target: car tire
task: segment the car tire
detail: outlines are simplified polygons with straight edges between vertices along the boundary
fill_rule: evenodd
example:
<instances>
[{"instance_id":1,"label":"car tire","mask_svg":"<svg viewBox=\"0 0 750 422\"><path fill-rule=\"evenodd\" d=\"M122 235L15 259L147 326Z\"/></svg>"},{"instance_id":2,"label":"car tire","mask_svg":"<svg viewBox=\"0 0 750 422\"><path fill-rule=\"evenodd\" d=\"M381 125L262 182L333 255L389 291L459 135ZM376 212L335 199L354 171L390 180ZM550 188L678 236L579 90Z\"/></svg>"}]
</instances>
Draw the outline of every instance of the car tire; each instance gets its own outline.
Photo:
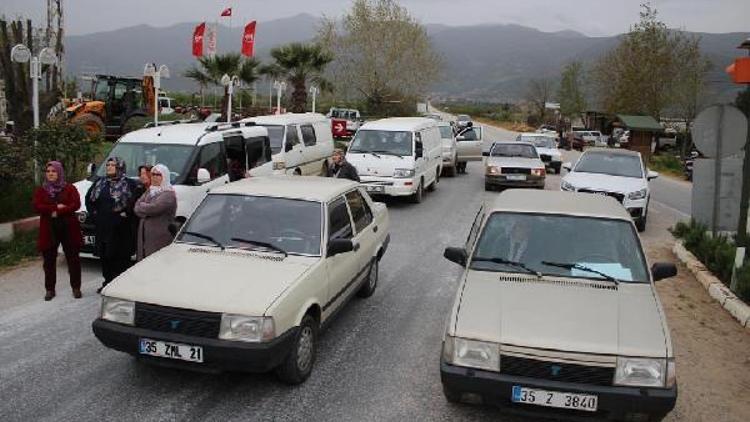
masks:
<instances>
[{"instance_id":1,"label":"car tire","mask_svg":"<svg viewBox=\"0 0 750 422\"><path fill-rule=\"evenodd\" d=\"M418 186L417 190L411 197L411 202L417 204L422 202L423 196L423 184L421 180Z\"/></svg>"},{"instance_id":2,"label":"car tire","mask_svg":"<svg viewBox=\"0 0 750 422\"><path fill-rule=\"evenodd\" d=\"M553 166L555 174L560 175L561 173L561 163L557 164L556 164Z\"/></svg>"},{"instance_id":3,"label":"car tire","mask_svg":"<svg viewBox=\"0 0 750 422\"><path fill-rule=\"evenodd\" d=\"M276 370L277 375L282 382L292 385L297 385L302 383L310 376L315 361L317 345L318 327L317 321L311 315L305 315L301 322L292 344L292 348L289 352L286 358Z\"/></svg>"},{"instance_id":4,"label":"car tire","mask_svg":"<svg viewBox=\"0 0 750 422\"><path fill-rule=\"evenodd\" d=\"M455 177L457 174L457 167L456 169L457 164L454 156L453 165L447 169L447 174L450 177Z\"/></svg>"},{"instance_id":5,"label":"car tire","mask_svg":"<svg viewBox=\"0 0 750 422\"><path fill-rule=\"evenodd\" d=\"M378 281L379 277L379 269L378 262L377 258L373 258L371 262L370 268L367 277L367 281L365 282L357 293L357 296L361 298L367 298L373 295L377 286Z\"/></svg>"},{"instance_id":6,"label":"car tire","mask_svg":"<svg viewBox=\"0 0 750 422\"><path fill-rule=\"evenodd\" d=\"M490 184L486 182L485 183L485 191L493 191L494 189L494 187Z\"/></svg>"},{"instance_id":7,"label":"car tire","mask_svg":"<svg viewBox=\"0 0 750 422\"><path fill-rule=\"evenodd\" d=\"M427 189L430 193L431 192L435 191L440 180L440 174L441 172L439 168L436 172L435 178L433 182L433 183L430 184Z\"/></svg>"},{"instance_id":8,"label":"car tire","mask_svg":"<svg viewBox=\"0 0 750 422\"><path fill-rule=\"evenodd\" d=\"M461 403L461 398L462 394L444 385L443 386L443 393L447 401L450 403L458 404Z\"/></svg>"},{"instance_id":9,"label":"car tire","mask_svg":"<svg viewBox=\"0 0 750 422\"><path fill-rule=\"evenodd\" d=\"M636 227L639 233L640 232L644 232L646 229L647 220L647 216L644 216L635 221Z\"/></svg>"}]
</instances>

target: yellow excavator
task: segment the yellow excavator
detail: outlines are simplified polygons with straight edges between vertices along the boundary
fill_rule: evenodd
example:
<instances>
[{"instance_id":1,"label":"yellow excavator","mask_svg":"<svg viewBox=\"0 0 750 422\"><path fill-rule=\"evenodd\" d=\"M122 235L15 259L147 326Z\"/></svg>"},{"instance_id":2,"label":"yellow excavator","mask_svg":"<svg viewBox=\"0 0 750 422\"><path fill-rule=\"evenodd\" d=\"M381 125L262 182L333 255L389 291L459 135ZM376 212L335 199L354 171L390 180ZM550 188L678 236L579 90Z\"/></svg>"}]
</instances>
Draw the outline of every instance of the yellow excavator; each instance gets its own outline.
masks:
<instances>
[{"instance_id":1,"label":"yellow excavator","mask_svg":"<svg viewBox=\"0 0 750 422\"><path fill-rule=\"evenodd\" d=\"M74 100L68 103L65 109L65 115L68 122L79 125L91 135L100 135L110 138L116 138L127 132L140 128L143 124L143 117L153 116L154 110L154 89L153 78L149 76L138 78L99 74L86 78L91 82L91 90L86 99Z\"/></svg>"}]
</instances>

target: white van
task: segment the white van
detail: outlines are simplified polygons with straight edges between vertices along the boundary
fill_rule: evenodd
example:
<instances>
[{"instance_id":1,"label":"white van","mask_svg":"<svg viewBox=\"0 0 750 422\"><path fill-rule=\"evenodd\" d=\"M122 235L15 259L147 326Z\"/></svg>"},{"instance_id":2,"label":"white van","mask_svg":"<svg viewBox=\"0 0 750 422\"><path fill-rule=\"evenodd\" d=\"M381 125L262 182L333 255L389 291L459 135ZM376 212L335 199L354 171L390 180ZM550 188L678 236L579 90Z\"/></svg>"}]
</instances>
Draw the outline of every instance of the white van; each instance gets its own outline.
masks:
<instances>
[{"instance_id":1,"label":"white van","mask_svg":"<svg viewBox=\"0 0 750 422\"><path fill-rule=\"evenodd\" d=\"M252 122L267 129L271 142L273 169L291 175L322 175L326 173L329 164L329 160L333 153L334 143L331 128L330 120L320 113L287 113L287 114L259 116L244 119L240 122Z\"/></svg>"},{"instance_id":2,"label":"white van","mask_svg":"<svg viewBox=\"0 0 750 422\"><path fill-rule=\"evenodd\" d=\"M129 132L117 141L103 163L97 167L92 165L90 178L74 183L80 195L82 205L77 214L82 224L84 243L81 251L83 256L92 257L95 251L95 226L85 207L85 196L96 179L104 176L106 159L114 156L125 160L127 176L138 179L138 168L143 165L165 164L170 170L170 176L177 198L176 220L182 222L188 218L210 189L244 177L248 173L252 176L272 173L271 146L267 129L251 124L235 122L230 124L208 124L204 123L172 124Z\"/></svg>"},{"instance_id":3,"label":"white van","mask_svg":"<svg viewBox=\"0 0 750 422\"><path fill-rule=\"evenodd\" d=\"M442 145L440 131L435 120L427 118L389 118L366 123L360 128L349 146L346 158L357 170L362 183L369 194L381 194L395 196L411 196L414 202L421 202L424 189L433 190L437 187L442 169Z\"/></svg>"}]
</instances>

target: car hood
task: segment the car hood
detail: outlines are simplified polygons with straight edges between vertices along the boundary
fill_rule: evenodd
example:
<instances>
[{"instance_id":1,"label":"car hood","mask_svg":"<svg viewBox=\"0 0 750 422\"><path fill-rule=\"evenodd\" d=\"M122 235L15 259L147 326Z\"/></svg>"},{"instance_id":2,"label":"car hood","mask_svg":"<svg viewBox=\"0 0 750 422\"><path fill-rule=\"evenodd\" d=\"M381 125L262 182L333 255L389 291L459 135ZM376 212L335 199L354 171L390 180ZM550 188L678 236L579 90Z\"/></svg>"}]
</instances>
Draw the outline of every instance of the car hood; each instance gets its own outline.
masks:
<instances>
[{"instance_id":1,"label":"car hood","mask_svg":"<svg viewBox=\"0 0 750 422\"><path fill-rule=\"evenodd\" d=\"M537 168L544 167L544 165L540 159L536 158L508 157L488 157L487 161L487 165L494 166L506 167L529 168Z\"/></svg>"},{"instance_id":2,"label":"car hood","mask_svg":"<svg viewBox=\"0 0 750 422\"><path fill-rule=\"evenodd\" d=\"M369 153L351 153L346 155L346 159L356 168L359 176L369 176L392 177L395 169L402 169L400 168L410 169L414 169L414 158L410 156L405 156L401 157L391 155L379 154L379 158Z\"/></svg>"},{"instance_id":3,"label":"car hood","mask_svg":"<svg viewBox=\"0 0 750 422\"><path fill-rule=\"evenodd\" d=\"M546 148L536 147L537 151L540 155L544 154L545 155L549 155L557 157L558 157L562 156L559 150L555 148Z\"/></svg>"},{"instance_id":4,"label":"car hood","mask_svg":"<svg viewBox=\"0 0 750 422\"><path fill-rule=\"evenodd\" d=\"M465 284L455 327L455 336L496 342L508 345L573 352L627 356L666 357L667 349L661 311L650 284L620 284L618 288L608 282L569 278L544 278L480 271L470 271Z\"/></svg>"},{"instance_id":5,"label":"car hood","mask_svg":"<svg viewBox=\"0 0 750 422\"><path fill-rule=\"evenodd\" d=\"M645 179L609 175L603 174L576 172L569 172L562 180L574 185L577 190L582 189L588 189L605 191L610 192L628 193L649 187Z\"/></svg>"},{"instance_id":6,"label":"car hood","mask_svg":"<svg viewBox=\"0 0 750 422\"><path fill-rule=\"evenodd\" d=\"M117 278L104 289L103 295L134 301L195 310L262 316L272 303L320 258L289 256L281 261L275 260L280 256L273 254L255 253L232 249L222 251L216 248L181 244L172 244L138 263Z\"/></svg>"}]
</instances>

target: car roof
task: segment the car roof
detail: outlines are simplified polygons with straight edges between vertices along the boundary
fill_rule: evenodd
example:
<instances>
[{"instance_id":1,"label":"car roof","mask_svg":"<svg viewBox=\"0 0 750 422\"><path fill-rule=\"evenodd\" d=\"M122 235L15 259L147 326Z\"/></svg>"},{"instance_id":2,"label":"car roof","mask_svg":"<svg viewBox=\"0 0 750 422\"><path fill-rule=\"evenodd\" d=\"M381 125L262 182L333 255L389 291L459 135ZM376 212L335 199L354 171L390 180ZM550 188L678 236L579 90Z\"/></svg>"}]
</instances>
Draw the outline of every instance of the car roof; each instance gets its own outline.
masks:
<instances>
[{"instance_id":1,"label":"car roof","mask_svg":"<svg viewBox=\"0 0 750 422\"><path fill-rule=\"evenodd\" d=\"M230 133L230 131L241 131L250 136L267 136L267 129L258 127L239 127L235 128L229 125L225 126L215 123L202 123L195 123L166 124L162 126L146 128L127 133L121 137L118 143L147 143L162 144L185 145L196 145L205 134L210 133ZM217 131L209 131L208 128L216 126Z\"/></svg>"},{"instance_id":2,"label":"car roof","mask_svg":"<svg viewBox=\"0 0 750 422\"><path fill-rule=\"evenodd\" d=\"M620 219L626 221L632 221L630 215L618 201L612 197L593 194L558 191L515 189L509 189L487 202L486 205L488 212L511 212L566 215L600 218Z\"/></svg>"},{"instance_id":3,"label":"car roof","mask_svg":"<svg viewBox=\"0 0 750 422\"><path fill-rule=\"evenodd\" d=\"M329 119L321 113L285 113L285 114L273 115L268 115L251 117L240 120L242 122L254 122L263 125L281 125L307 123L324 122Z\"/></svg>"},{"instance_id":4,"label":"car roof","mask_svg":"<svg viewBox=\"0 0 750 422\"><path fill-rule=\"evenodd\" d=\"M614 155L639 157L641 156L640 152L636 151L618 148L617 149L611 148L594 148L588 149L583 154L602 155Z\"/></svg>"},{"instance_id":5,"label":"car roof","mask_svg":"<svg viewBox=\"0 0 750 422\"><path fill-rule=\"evenodd\" d=\"M519 135L523 137L538 137L553 138L555 137L551 134L547 133L520 133Z\"/></svg>"},{"instance_id":6,"label":"car roof","mask_svg":"<svg viewBox=\"0 0 750 422\"><path fill-rule=\"evenodd\" d=\"M382 119L365 123L359 130L374 130L397 131L418 131L427 128L437 126L437 121L433 119L420 117L396 117L390 118Z\"/></svg>"},{"instance_id":7,"label":"car roof","mask_svg":"<svg viewBox=\"0 0 750 422\"><path fill-rule=\"evenodd\" d=\"M211 190L209 194L230 194L256 196L264 196L326 202L356 187L358 183L347 179L329 178L316 176L272 175L274 176L254 177L246 178Z\"/></svg>"}]
</instances>

